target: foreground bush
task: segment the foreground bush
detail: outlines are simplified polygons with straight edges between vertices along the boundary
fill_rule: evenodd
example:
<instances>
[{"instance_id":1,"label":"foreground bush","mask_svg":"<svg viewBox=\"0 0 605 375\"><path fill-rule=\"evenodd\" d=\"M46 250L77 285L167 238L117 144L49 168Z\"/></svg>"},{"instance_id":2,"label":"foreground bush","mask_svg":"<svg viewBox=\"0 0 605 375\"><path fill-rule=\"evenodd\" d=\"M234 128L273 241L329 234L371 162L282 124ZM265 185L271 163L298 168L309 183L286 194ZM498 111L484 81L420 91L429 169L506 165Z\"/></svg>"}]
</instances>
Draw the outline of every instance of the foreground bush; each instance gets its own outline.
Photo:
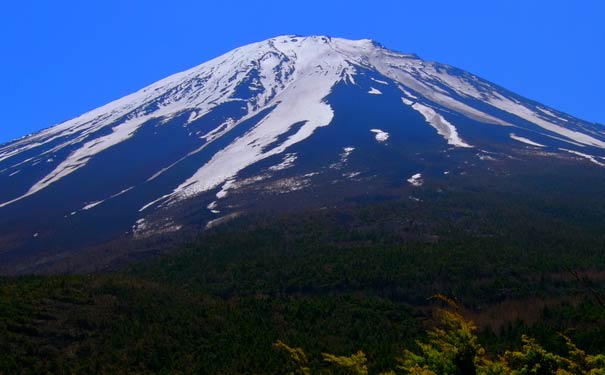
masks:
<instances>
[{"instance_id":1,"label":"foreground bush","mask_svg":"<svg viewBox=\"0 0 605 375\"><path fill-rule=\"evenodd\" d=\"M419 375L550 375L605 375L605 354L589 355L575 346L569 338L562 335L567 344L568 354L563 356L546 351L533 339L523 335L521 339L524 346L518 351L506 351L501 357L493 359L489 356L479 342L476 333L476 327L472 321L467 321L459 312L456 303L440 295L438 298L448 303L451 308L438 310L440 324L428 332L428 341L417 343L419 351L405 350L402 357L397 359L399 363L396 369L380 374L385 375L414 374ZM287 375L340 374L368 375L367 357L360 351L348 357L324 353L322 355L326 366L319 369L312 369L302 348L293 348L280 341L274 345L288 354L292 363L292 371Z\"/></svg>"}]
</instances>

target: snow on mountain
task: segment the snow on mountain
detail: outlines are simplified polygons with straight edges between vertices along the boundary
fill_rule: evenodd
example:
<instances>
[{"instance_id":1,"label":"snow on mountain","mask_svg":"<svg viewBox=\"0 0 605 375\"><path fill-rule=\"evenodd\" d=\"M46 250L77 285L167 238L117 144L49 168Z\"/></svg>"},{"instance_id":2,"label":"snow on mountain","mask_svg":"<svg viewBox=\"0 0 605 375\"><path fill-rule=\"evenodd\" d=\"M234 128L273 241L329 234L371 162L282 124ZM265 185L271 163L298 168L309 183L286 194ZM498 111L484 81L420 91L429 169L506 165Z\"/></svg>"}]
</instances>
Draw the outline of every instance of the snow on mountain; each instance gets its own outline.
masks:
<instances>
[{"instance_id":1,"label":"snow on mountain","mask_svg":"<svg viewBox=\"0 0 605 375\"><path fill-rule=\"evenodd\" d=\"M456 128L433 109L430 107L419 103L415 103L411 106L423 115L428 123L436 129L438 133L446 139L449 144L459 147L472 147L460 139Z\"/></svg>"},{"instance_id":2,"label":"snow on mountain","mask_svg":"<svg viewBox=\"0 0 605 375\"><path fill-rule=\"evenodd\" d=\"M103 209L109 210L113 201L128 202L132 207L120 206L121 212L131 212L129 227L149 228L152 224L141 217L206 194L214 196L201 207L215 215L226 210L220 205L232 192L259 186L272 193L305 189L328 170L350 169L338 173L349 180L362 181L364 163L381 158L401 158L401 152L433 150L447 160L450 152L464 153L466 149L496 150L501 153L521 147L526 154L535 148L537 155L579 156L598 167L605 164L605 131L597 125L583 121L519 96L474 75L446 65L425 61L415 55L391 51L370 40L350 40L320 36L281 36L241 47L184 72L175 74L138 91L66 122L0 146L0 183L7 187L0 192L0 209L25 206L36 197L45 196L65 203L61 218L72 212L87 214ZM372 167L378 169L398 163L415 164L420 161L411 159L375 161ZM181 228L166 217L162 228Z\"/></svg>"},{"instance_id":3,"label":"snow on mountain","mask_svg":"<svg viewBox=\"0 0 605 375\"><path fill-rule=\"evenodd\" d=\"M337 82L354 77L358 68L372 69L399 84L406 101L416 100L411 91L448 109L488 123L510 126L510 122L486 113L463 102L460 97L475 99L537 125L547 131L584 145L605 148L605 141L563 126L569 121L542 107L530 107L492 85L469 74L453 75L448 67L423 61L414 56L389 51L369 40L352 41L337 38L284 36L242 47L185 72L178 73L130 95L71 120L0 148L0 161L58 140L57 144L40 155L49 155L69 145L80 145L51 172L36 182L23 194L0 205L1 207L32 195L82 168L96 155L132 137L143 124L153 118L161 118L164 123L185 110L193 110L189 122L203 117L213 108L230 101L240 101L246 105L246 114L238 118L230 118L202 137L207 142L211 142L267 108L275 107L256 127L221 151L169 195L173 199L180 199L211 189L232 177L245 167L273 155L281 153L290 146L307 138L319 127L328 126L334 114L324 99ZM455 127L428 105L416 102L412 105L452 146L471 147L460 138ZM249 84L255 95L245 99L237 97L236 88L252 76L256 76ZM278 146L265 149L300 121L306 123ZM108 126L111 133L93 138L93 133ZM368 94L381 94L378 89L371 87ZM379 84L387 81L374 79Z\"/></svg>"},{"instance_id":4,"label":"snow on mountain","mask_svg":"<svg viewBox=\"0 0 605 375\"><path fill-rule=\"evenodd\" d=\"M510 136L510 138L529 145L537 147L545 147L545 145L532 141L531 140L524 137L522 137L518 136L513 133L511 133Z\"/></svg>"},{"instance_id":5,"label":"snow on mountain","mask_svg":"<svg viewBox=\"0 0 605 375\"><path fill-rule=\"evenodd\" d=\"M380 142L384 142L387 141L390 135L386 132L380 129L370 129L371 132L375 134L375 137L376 141Z\"/></svg>"},{"instance_id":6,"label":"snow on mountain","mask_svg":"<svg viewBox=\"0 0 605 375\"><path fill-rule=\"evenodd\" d=\"M423 184L422 175L421 173L416 173L406 180L406 181L412 185L417 187L422 185Z\"/></svg>"}]
</instances>

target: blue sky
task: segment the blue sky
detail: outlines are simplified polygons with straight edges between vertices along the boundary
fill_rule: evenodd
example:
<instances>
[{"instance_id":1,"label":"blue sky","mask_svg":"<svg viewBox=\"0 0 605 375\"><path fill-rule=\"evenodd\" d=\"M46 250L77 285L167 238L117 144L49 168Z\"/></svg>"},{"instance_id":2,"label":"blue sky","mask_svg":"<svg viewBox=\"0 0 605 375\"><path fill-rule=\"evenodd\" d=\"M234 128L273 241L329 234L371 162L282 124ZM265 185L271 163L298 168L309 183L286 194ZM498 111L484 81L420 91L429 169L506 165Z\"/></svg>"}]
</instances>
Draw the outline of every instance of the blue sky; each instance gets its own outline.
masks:
<instances>
[{"instance_id":1,"label":"blue sky","mask_svg":"<svg viewBox=\"0 0 605 375\"><path fill-rule=\"evenodd\" d=\"M4 2L0 12L0 70L4 87L1 101L0 143L69 119L141 88L170 74L192 67L238 46L281 34L326 35L355 39L372 38L392 49L419 54L423 58L460 67L527 97L587 120L605 123L605 96L602 91L605 86L605 2L600 0L412 1L327 1L233 1L213 2L186 0L157 1L153 0L55 1L23 0Z\"/></svg>"}]
</instances>

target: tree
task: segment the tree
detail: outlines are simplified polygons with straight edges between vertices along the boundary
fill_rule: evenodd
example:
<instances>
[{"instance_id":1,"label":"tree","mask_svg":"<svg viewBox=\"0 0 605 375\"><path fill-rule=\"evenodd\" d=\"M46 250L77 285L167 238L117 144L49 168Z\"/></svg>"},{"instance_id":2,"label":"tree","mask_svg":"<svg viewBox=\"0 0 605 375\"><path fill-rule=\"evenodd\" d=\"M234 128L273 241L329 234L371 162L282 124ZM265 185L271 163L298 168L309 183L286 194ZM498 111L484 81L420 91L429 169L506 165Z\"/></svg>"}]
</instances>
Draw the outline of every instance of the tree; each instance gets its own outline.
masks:
<instances>
[{"instance_id":1,"label":"tree","mask_svg":"<svg viewBox=\"0 0 605 375\"><path fill-rule=\"evenodd\" d=\"M399 360L400 365L394 370L380 375L397 375L401 374L422 375L605 375L605 354L589 355L575 346L568 337L560 335L566 342L569 351L567 356L562 356L549 352L543 348L533 339L523 335L521 339L523 344L520 351L506 351L505 354L495 360L489 358L485 349L481 346L475 333L477 328L472 321L468 321L460 314L458 305L446 297L439 295L436 298L447 303L450 309L438 309L439 325L427 332L428 342L416 342L421 351L417 353L406 349ZM333 374L334 370L353 375L368 375L367 359L362 350L348 357L322 353L324 361L330 364L333 368L323 369L318 374ZM280 341L274 345L288 352L296 370L287 375L309 375L313 374L303 349L290 347Z\"/></svg>"}]
</instances>

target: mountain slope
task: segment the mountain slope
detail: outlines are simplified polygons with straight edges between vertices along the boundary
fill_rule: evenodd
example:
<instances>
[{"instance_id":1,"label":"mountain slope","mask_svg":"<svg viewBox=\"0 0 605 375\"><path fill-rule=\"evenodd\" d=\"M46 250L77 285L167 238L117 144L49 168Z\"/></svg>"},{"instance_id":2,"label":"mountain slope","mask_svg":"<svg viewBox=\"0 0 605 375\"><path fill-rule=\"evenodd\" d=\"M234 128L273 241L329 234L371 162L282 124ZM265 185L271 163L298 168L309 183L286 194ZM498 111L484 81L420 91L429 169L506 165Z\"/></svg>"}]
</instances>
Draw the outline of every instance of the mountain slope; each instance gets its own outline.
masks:
<instances>
[{"instance_id":1,"label":"mountain slope","mask_svg":"<svg viewBox=\"0 0 605 375\"><path fill-rule=\"evenodd\" d=\"M423 61L418 56L391 51L370 40L353 41L326 37L283 36L241 47L192 69L174 75L77 118L4 145L0 147L0 219L0 260L7 265L26 262L32 267L67 257L62 251L101 244L109 240L139 238L191 229L199 230L251 210L327 206L349 196L376 195L417 188L425 182L480 169L486 173L509 173L507 161L514 159L531 160L547 158L556 163L573 163L586 168L605 167L605 128L578 119L519 96L471 74L443 64Z\"/></svg>"}]
</instances>

